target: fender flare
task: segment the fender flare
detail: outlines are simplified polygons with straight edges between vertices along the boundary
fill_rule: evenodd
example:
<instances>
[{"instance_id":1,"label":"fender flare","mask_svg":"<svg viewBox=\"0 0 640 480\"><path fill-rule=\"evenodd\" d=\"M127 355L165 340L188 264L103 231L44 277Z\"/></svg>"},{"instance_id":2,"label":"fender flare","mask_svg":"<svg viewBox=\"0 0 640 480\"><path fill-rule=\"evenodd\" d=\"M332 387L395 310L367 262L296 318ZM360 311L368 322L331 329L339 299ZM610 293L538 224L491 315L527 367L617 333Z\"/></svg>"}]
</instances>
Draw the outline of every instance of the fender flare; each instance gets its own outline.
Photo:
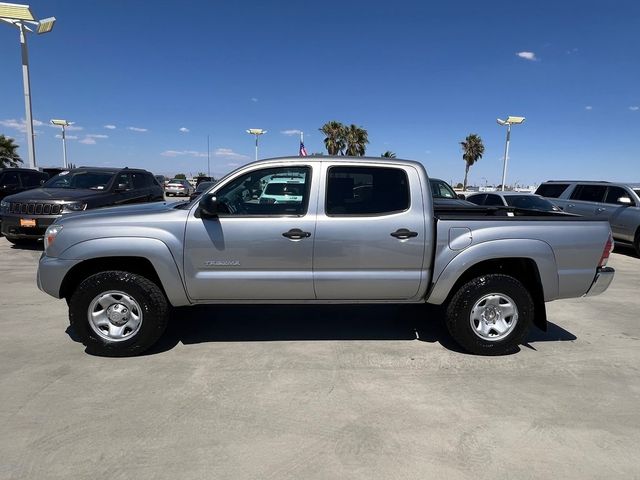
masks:
<instances>
[{"instance_id":1,"label":"fender flare","mask_svg":"<svg viewBox=\"0 0 640 480\"><path fill-rule=\"evenodd\" d=\"M440 305L446 300L459 278L472 267L484 261L505 258L523 258L533 260L538 268L545 303L557 298L559 290L559 281L558 270L553 250L550 245L543 241L532 239L503 239L480 243L467 248L449 262L435 281L433 287L426 299L427 303Z\"/></svg>"},{"instance_id":2,"label":"fender flare","mask_svg":"<svg viewBox=\"0 0 640 480\"><path fill-rule=\"evenodd\" d=\"M152 265L172 306L183 306L191 303L187 295L183 280L176 261L167 245L159 239L144 237L107 237L83 241L75 244L64 250L58 257L63 260L74 260L79 263L83 261L111 257L137 257L147 259Z\"/></svg>"}]
</instances>

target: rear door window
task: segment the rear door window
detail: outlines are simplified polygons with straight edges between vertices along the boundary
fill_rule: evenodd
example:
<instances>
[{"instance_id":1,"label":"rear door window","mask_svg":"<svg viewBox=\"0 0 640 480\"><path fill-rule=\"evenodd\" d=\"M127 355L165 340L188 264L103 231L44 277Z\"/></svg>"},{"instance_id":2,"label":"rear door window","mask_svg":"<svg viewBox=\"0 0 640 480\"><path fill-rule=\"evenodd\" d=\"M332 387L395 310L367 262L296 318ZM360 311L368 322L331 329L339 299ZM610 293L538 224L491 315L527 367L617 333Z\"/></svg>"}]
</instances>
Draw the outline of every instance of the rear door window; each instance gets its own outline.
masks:
<instances>
[{"instance_id":1,"label":"rear door window","mask_svg":"<svg viewBox=\"0 0 640 480\"><path fill-rule=\"evenodd\" d=\"M542 196L547 197L554 198L558 198L562 195L569 185L568 183L558 184L560 183L547 183L539 186L535 193Z\"/></svg>"},{"instance_id":2,"label":"rear door window","mask_svg":"<svg viewBox=\"0 0 640 480\"><path fill-rule=\"evenodd\" d=\"M483 205L483 203L486 197L486 194L480 194L478 195L474 195L467 197L468 201L477 205Z\"/></svg>"},{"instance_id":3,"label":"rear door window","mask_svg":"<svg viewBox=\"0 0 640 480\"><path fill-rule=\"evenodd\" d=\"M347 216L386 215L407 210L410 204L410 194L407 173L403 170L398 168L378 167L330 167L328 174L325 209L328 216Z\"/></svg>"},{"instance_id":4,"label":"rear door window","mask_svg":"<svg viewBox=\"0 0 640 480\"><path fill-rule=\"evenodd\" d=\"M21 172L22 185L26 187L35 187L41 185L41 180L45 178L42 174L34 172Z\"/></svg>"},{"instance_id":5,"label":"rear door window","mask_svg":"<svg viewBox=\"0 0 640 480\"><path fill-rule=\"evenodd\" d=\"M20 183L17 172L8 172L6 173L0 177L0 186L18 186L21 184Z\"/></svg>"},{"instance_id":6,"label":"rear door window","mask_svg":"<svg viewBox=\"0 0 640 480\"><path fill-rule=\"evenodd\" d=\"M571 199L576 200L592 202L603 202L607 188L606 186L601 185L579 184L572 193Z\"/></svg>"}]
</instances>

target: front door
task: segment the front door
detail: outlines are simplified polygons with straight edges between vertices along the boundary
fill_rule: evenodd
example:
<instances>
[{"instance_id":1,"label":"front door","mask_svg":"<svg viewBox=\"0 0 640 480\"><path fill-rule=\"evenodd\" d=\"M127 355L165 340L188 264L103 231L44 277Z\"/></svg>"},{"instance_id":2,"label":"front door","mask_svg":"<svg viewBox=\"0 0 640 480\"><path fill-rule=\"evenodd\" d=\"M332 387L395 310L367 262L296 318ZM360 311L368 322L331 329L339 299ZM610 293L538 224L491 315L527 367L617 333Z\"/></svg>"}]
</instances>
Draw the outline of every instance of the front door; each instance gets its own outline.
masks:
<instances>
[{"instance_id":1,"label":"front door","mask_svg":"<svg viewBox=\"0 0 640 480\"><path fill-rule=\"evenodd\" d=\"M253 169L240 173L214 190L221 211L216 218L203 218L197 206L192 207L186 227L184 265L187 288L190 297L195 300L315 300L312 273L312 259L316 212L317 180L313 178L311 165L295 165Z\"/></svg>"},{"instance_id":2,"label":"front door","mask_svg":"<svg viewBox=\"0 0 640 480\"><path fill-rule=\"evenodd\" d=\"M322 300L403 300L415 297L426 274L423 270L425 246L431 247L432 239L425 236L425 208L422 197L422 191L417 170L413 166L351 165L323 163L322 179L325 196L318 208L314 256L314 281L317 297Z\"/></svg>"}]
</instances>

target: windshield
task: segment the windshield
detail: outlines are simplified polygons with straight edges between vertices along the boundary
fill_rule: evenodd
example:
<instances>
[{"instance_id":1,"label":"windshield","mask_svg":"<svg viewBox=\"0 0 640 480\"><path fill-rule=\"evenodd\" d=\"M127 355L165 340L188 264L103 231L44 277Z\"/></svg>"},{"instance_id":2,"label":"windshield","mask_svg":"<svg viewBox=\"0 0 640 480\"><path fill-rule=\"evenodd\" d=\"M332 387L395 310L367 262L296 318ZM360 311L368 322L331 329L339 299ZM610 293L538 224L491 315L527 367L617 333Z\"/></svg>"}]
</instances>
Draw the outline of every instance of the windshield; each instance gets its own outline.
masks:
<instances>
[{"instance_id":1,"label":"windshield","mask_svg":"<svg viewBox=\"0 0 640 480\"><path fill-rule=\"evenodd\" d=\"M432 198L457 198L456 194L453 190L446 182L439 180L430 180L430 184L432 192Z\"/></svg>"},{"instance_id":2,"label":"windshield","mask_svg":"<svg viewBox=\"0 0 640 480\"><path fill-rule=\"evenodd\" d=\"M534 195L505 195L504 197L508 205L519 208L541 210L546 211L550 211L554 210L554 205L547 200Z\"/></svg>"},{"instance_id":3,"label":"windshield","mask_svg":"<svg viewBox=\"0 0 640 480\"><path fill-rule=\"evenodd\" d=\"M98 172L85 172L63 172L48 180L43 186L43 188L85 189L100 190L106 189L108 185L114 176L114 173Z\"/></svg>"}]
</instances>

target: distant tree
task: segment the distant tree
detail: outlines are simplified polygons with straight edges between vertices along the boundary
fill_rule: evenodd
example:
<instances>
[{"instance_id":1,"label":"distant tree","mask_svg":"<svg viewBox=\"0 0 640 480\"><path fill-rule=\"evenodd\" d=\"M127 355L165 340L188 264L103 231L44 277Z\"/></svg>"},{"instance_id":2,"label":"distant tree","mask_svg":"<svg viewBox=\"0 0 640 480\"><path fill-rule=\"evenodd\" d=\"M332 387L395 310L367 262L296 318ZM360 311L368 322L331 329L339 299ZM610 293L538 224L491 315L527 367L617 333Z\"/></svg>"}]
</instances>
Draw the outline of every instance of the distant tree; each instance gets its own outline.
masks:
<instances>
[{"instance_id":1,"label":"distant tree","mask_svg":"<svg viewBox=\"0 0 640 480\"><path fill-rule=\"evenodd\" d=\"M186 179L186 175L183 173L179 173L174 176L175 179Z\"/></svg>"},{"instance_id":2,"label":"distant tree","mask_svg":"<svg viewBox=\"0 0 640 480\"><path fill-rule=\"evenodd\" d=\"M16 151L20 147L14 143L14 139L4 135L0 135L0 168L7 167L17 167L22 163L22 160Z\"/></svg>"},{"instance_id":3,"label":"distant tree","mask_svg":"<svg viewBox=\"0 0 640 480\"><path fill-rule=\"evenodd\" d=\"M344 154L344 150L346 146L346 128L342 123L335 121L329 121L322 126L319 130L325 135L324 143L329 155L333 155Z\"/></svg>"},{"instance_id":4,"label":"distant tree","mask_svg":"<svg viewBox=\"0 0 640 480\"><path fill-rule=\"evenodd\" d=\"M457 183L455 188L459 189L463 189L463 187L464 187L462 183L458 182L460 183Z\"/></svg>"},{"instance_id":5,"label":"distant tree","mask_svg":"<svg viewBox=\"0 0 640 480\"><path fill-rule=\"evenodd\" d=\"M466 191L468 174L470 167L478 161L483 156L485 148L480 136L476 134L471 134L466 137L464 141L460 142L463 152L463 159L465 162L465 174L463 184L463 190Z\"/></svg>"},{"instance_id":6,"label":"distant tree","mask_svg":"<svg viewBox=\"0 0 640 480\"><path fill-rule=\"evenodd\" d=\"M346 130L346 155L351 156L365 156L366 144L369 143L367 130L364 129L353 124L351 124Z\"/></svg>"},{"instance_id":7,"label":"distant tree","mask_svg":"<svg viewBox=\"0 0 640 480\"><path fill-rule=\"evenodd\" d=\"M197 176L200 177L207 176L207 174L203 172L198 172Z\"/></svg>"},{"instance_id":8,"label":"distant tree","mask_svg":"<svg viewBox=\"0 0 640 480\"><path fill-rule=\"evenodd\" d=\"M396 158L396 154L394 152L390 151L386 151L380 155L382 156L380 157L387 158Z\"/></svg>"}]
</instances>

